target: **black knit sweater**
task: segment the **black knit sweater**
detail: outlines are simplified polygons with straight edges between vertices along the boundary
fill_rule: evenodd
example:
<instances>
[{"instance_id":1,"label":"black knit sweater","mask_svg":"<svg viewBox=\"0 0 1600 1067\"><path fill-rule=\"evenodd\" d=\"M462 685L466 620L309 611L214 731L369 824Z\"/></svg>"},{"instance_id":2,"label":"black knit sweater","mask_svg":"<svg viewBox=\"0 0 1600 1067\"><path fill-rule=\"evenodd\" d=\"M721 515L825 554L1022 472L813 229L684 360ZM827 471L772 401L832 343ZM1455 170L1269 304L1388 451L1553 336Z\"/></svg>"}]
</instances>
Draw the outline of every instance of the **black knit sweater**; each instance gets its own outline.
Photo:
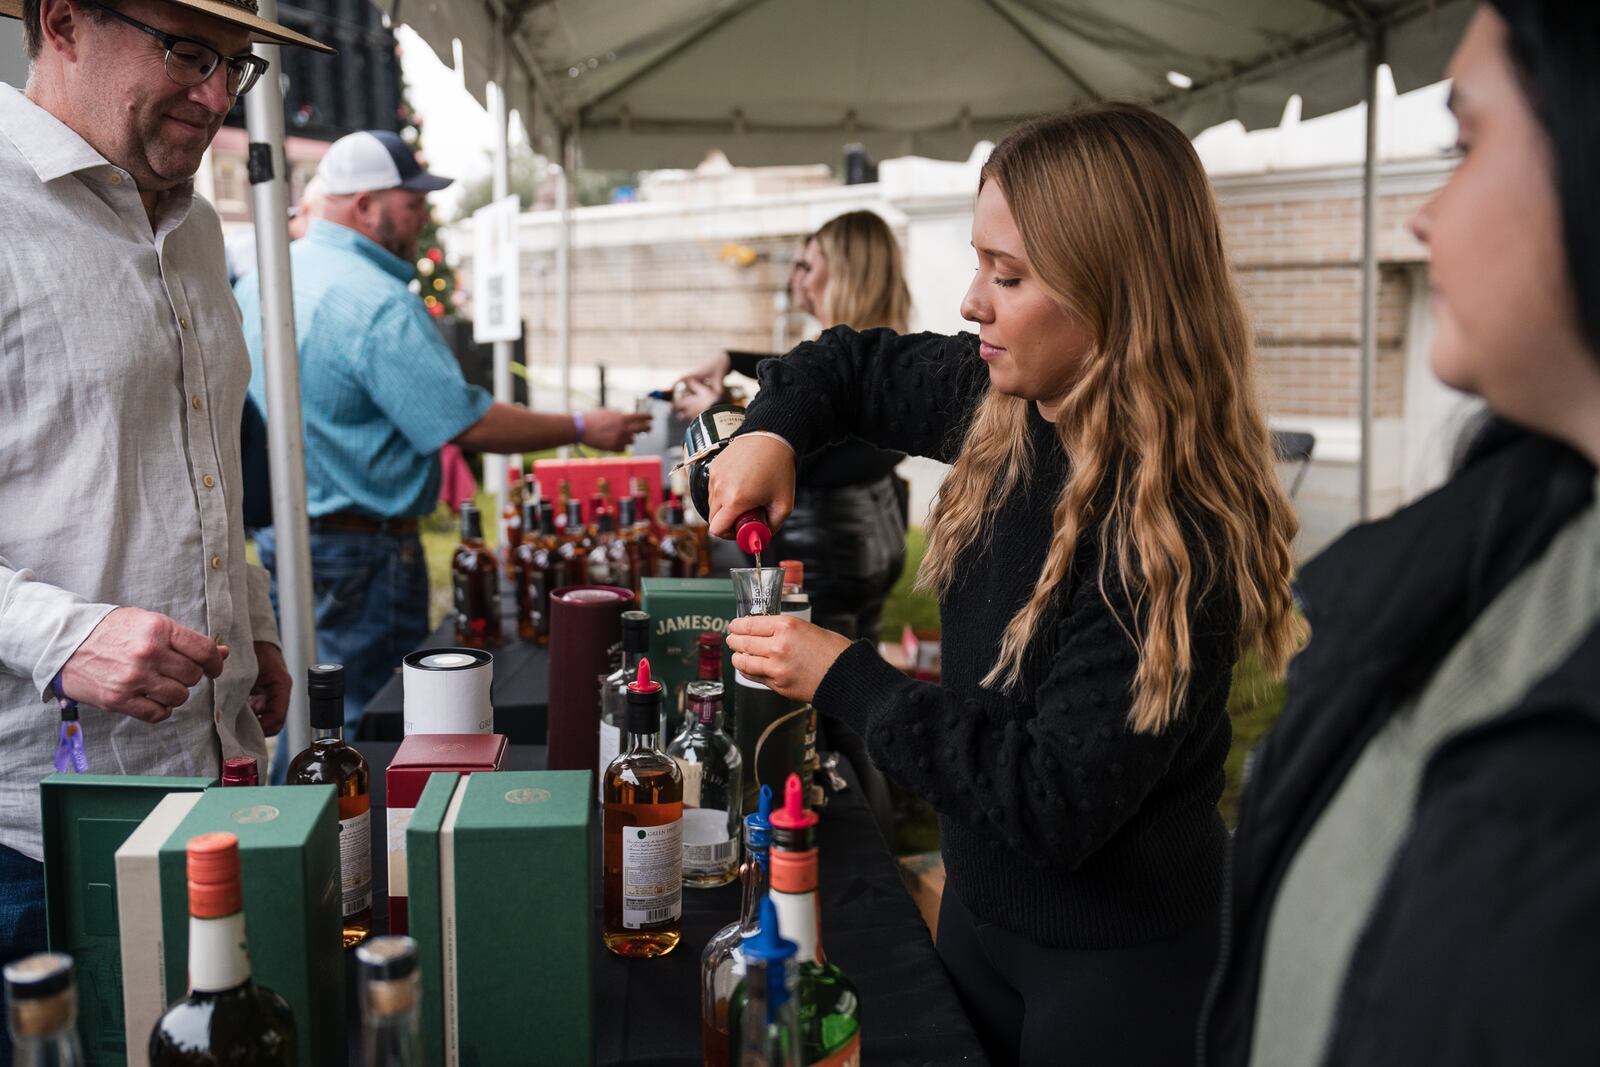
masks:
<instances>
[{"instance_id":1,"label":"black knit sweater","mask_svg":"<svg viewBox=\"0 0 1600 1067\"><path fill-rule=\"evenodd\" d=\"M1031 475L1007 497L993 501L990 530L960 561L956 583L942 596L942 686L913 681L883 661L869 642L854 643L832 666L814 695L817 710L847 722L865 737L874 762L928 800L938 812L948 883L972 914L1047 946L1092 949L1150 943L1216 919L1226 834L1216 810L1231 736L1225 709L1236 642L1237 611L1234 593L1216 586L1191 613L1193 672L1185 707L1162 735L1134 734L1127 725L1138 652L1129 637L1135 621L1112 560L1100 584L1100 547L1092 535L1081 539L1071 572L1026 655L1021 688L1004 693L979 684L992 666L1005 628L1033 592L1048 549L1054 509L1068 466L1054 428L1030 405ZM761 368L762 389L749 409L743 432L770 431L793 443L801 456L851 432L881 447L953 462L970 415L990 387L974 338L838 329Z\"/></svg>"}]
</instances>

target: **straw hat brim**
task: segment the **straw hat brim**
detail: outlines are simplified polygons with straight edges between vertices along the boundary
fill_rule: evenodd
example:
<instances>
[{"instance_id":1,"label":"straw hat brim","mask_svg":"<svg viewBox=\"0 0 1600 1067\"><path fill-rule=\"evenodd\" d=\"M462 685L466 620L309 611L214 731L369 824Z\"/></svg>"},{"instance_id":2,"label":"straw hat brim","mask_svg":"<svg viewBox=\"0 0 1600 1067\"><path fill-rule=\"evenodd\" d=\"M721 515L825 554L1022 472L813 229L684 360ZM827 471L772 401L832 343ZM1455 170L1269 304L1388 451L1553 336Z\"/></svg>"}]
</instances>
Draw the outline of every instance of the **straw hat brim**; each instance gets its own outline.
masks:
<instances>
[{"instance_id":1,"label":"straw hat brim","mask_svg":"<svg viewBox=\"0 0 1600 1067\"><path fill-rule=\"evenodd\" d=\"M325 54L337 54L335 49L331 47L279 24L262 19L240 3L227 0L166 0L166 2L187 8L249 30L253 41L306 47ZM0 0L0 17L21 18L21 0Z\"/></svg>"}]
</instances>

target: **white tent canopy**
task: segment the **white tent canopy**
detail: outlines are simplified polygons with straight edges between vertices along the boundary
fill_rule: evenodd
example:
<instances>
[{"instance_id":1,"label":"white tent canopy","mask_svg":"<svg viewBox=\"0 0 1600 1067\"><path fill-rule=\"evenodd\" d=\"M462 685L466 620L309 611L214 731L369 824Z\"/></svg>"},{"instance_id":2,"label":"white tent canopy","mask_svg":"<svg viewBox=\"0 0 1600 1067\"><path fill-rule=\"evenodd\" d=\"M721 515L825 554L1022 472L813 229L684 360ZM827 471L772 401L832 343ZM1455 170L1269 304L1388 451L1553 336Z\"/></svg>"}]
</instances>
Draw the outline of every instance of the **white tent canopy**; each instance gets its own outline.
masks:
<instances>
[{"instance_id":1,"label":"white tent canopy","mask_svg":"<svg viewBox=\"0 0 1600 1067\"><path fill-rule=\"evenodd\" d=\"M1306 119L1363 101L1369 42L1379 37L1399 92L1438 80L1472 8L1472 0L648 0L379 0L394 19L406 22L449 62L459 48L467 86L480 98L506 43L507 95L548 151L562 132L581 131L584 166L602 168L692 167L714 146L739 165L833 161L846 143L861 142L875 159L911 155L961 160L979 139L996 140L1023 118L1098 100L1129 100L1160 109L1191 134L1234 117L1250 128L1277 124L1289 95L1299 93Z\"/></svg>"},{"instance_id":2,"label":"white tent canopy","mask_svg":"<svg viewBox=\"0 0 1600 1067\"><path fill-rule=\"evenodd\" d=\"M861 143L875 159L912 155L964 160L979 139L998 139L1021 119L1099 100L1129 100L1159 109L1191 134L1234 117L1250 128L1276 124L1293 93L1307 119L1366 100L1369 104L1363 290L1361 513L1370 514L1369 451L1376 316L1374 115L1377 65L1387 62L1400 92L1439 80L1475 0L374 0L396 23L404 22L461 71L465 84L497 116L496 191L504 188L506 109L518 108L536 144L566 167L565 207L576 166L635 169L693 166L715 147L740 166L838 160L846 143ZM273 413L272 472L280 542L280 591L290 669L302 678L311 640L304 492L298 423ZM274 290L266 356L270 406L298 408L281 173L256 188L257 229L277 232L260 243L264 315ZM559 256L557 313L565 381L570 381L570 211ZM261 107L251 112L251 138L282 147L282 124ZM496 393L509 400L508 344L496 348ZM291 745L305 736L304 698L298 687L290 725ZM272 17L276 0L262 0L262 17Z\"/></svg>"}]
</instances>

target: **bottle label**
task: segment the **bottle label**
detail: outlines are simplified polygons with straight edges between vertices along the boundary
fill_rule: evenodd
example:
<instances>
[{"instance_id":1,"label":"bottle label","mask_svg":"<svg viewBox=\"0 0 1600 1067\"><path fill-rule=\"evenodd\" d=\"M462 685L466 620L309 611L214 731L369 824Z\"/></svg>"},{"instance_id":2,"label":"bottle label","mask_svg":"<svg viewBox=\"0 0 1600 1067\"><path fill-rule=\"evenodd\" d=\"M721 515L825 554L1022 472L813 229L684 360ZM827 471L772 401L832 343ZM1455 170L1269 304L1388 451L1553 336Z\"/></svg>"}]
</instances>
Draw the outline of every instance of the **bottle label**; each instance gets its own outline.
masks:
<instances>
[{"instance_id":1,"label":"bottle label","mask_svg":"<svg viewBox=\"0 0 1600 1067\"><path fill-rule=\"evenodd\" d=\"M611 569L607 555L604 551L592 551L587 558L587 578L590 583L602 585L611 584Z\"/></svg>"},{"instance_id":2,"label":"bottle label","mask_svg":"<svg viewBox=\"0 0 1600 1067\"><path fill-rule=\"evenodd\" d=\"M686 809L693 808L699 808L700 802L703 764L696 762L691 763L677 757L673 757L678 766L683 777L683 803Z\"/></svg>"},{"instance_id":3,"label":"bottle label","mask_svg":"<svg viewBox=\"0 0 1600 1067\"><path fill-rule=\"evenodd\" d=\"M724 870L737 856L737 841L729 835L729 816L726 810L707 808L693 808L684 811L683 852L684 869L692 871Z\"/></svg>"},{"instance_id":4,"label":"bottle label","mask_svg":"<svg viewBox=\"0 0 1600 1067\"><path fill-rule=\"evenodd\" d=\"M343 908L342 915L347 918L369 909L371 905L371 848L370 809L351 818L339 820L339 838Z\"/></svg>"},{"instance_id":5,"label":"bottle label","mask_svg":"<svg viewBox=\"0 0 1600 1067\"><path fill-rule=\"evenodd\" d=\"M598 783L601 801L603 802L605 770L620 753L620 727L601 720L599 727Z\"/></svg>"},{"instance_id":6,"label":"bottle label","mask_svg":"<svg viewBox=\"0 0 1600 1067\"><path fill-rule=\"evenodd\" d=\"M468 628L470 616L470 580L468 575L456 572L453 576L453 597L458 629L464 630Z\"/></svg>"},{"instance_id":7,"label":"bottle label","mask_svg":"<svg viewBox=\"0 0 1600 1067\"><path fill-rule=\"evenodd\" d=\"M548 622L546 612L548 604L547 578L544 569L537 569L530 576L528 584L528 614L535 631L540 634L548 633Z\"/></svg>"},{"instance_id":8,"label":"bottle label","mask_svg":"<svg viewBox=\"0 0 1600 1067\"><path fill-rule=\"evenodd\" d=\"M622 831L623 927L629 929L637 929L680 919L681 913L683 851L683 825L680 819L667 824L654 826L623 826Z\"/></svg>"}]
</instances>

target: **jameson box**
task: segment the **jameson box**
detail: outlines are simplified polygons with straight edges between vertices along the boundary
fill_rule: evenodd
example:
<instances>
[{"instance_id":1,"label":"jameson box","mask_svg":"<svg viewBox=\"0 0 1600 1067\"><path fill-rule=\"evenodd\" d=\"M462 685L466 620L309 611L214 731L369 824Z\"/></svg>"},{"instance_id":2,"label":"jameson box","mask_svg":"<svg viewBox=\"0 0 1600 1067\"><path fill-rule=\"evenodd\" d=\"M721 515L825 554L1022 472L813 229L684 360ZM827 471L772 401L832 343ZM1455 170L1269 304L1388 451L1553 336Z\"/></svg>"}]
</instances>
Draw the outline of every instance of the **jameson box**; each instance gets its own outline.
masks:
<instances>
[{"instance_id":1,"label":"jameson box","mask_svg":"<svg viewBox=\"0 0 1600 1067\"><path fill-rule=\"evenodd\" d=\"M344 971L337 808L333 785L298 786L212 788L192 802L186 797L170 797L155 809L116 854L130 1054L145 1042L165 1003L187 992L189 928L186 847L192 837L219 830L238 836L246 931L254 979L287 999L296 1024L300 1065L346 1063Z\"/></svg>"},{"instance_id":2,"label":"jameson box","mask_svg":"<svg viewBox=\"0 0 1600 1067\"><path fill-rule=\"evenodd\" d=\"M408 933L406 834L415 807L431 775L439 770L466 773L501 770L506 756L507 738L499 734L413 734L404 739L386 770L385 785L389 931L393 934Z\"/></svg>"},{"instance_id":3,"label":"jameson box","mask_svg":"<svg viewBox=\"0 0 1600 1067\"><path fill-rule=\"evenodd\" d=\"M192 801L214 780L204 778L74 774L53 774L40 787L48 941L51 950L73 955L77 973L80 1033L87 1065L121 1065L127 1060L123 998L123 968L119 945L119 919L116 895L115 854L124 841L168 794L180 794Z\"/></svg>"},{"instance_id":4,"label":"jameson box","mask_svg":"<svg viewBox=\"0 0 1600 1067\"><path fill-rule=\"evenodd\" d=\"M433 774L418 802L406 836L411 899L411 933L420 947L425 1063L448 1065L569 1065L594 1063L593 962L597 933L594 927L593 775L586 771L504 772L492 775Z\"/></svg>"},{"instance_id":5,"label":"jameson box","mask_svg":"<svg viewBox=\"0 0 1600 1067\"><path fill-rule=\"evenodd\" d=\"M705 630L725 635L729 621L736 616L736 604L731 578L644 578L642 582L642 610L649 614L651 622L649 655L652 677L661 683L669 696L665 705L671 733L661 741L663 749L683 725L686 685L698 678L697 638ZM733 683L732 657L723 651L724 709L731 723Z\"/></svg>"}]
</instances>

